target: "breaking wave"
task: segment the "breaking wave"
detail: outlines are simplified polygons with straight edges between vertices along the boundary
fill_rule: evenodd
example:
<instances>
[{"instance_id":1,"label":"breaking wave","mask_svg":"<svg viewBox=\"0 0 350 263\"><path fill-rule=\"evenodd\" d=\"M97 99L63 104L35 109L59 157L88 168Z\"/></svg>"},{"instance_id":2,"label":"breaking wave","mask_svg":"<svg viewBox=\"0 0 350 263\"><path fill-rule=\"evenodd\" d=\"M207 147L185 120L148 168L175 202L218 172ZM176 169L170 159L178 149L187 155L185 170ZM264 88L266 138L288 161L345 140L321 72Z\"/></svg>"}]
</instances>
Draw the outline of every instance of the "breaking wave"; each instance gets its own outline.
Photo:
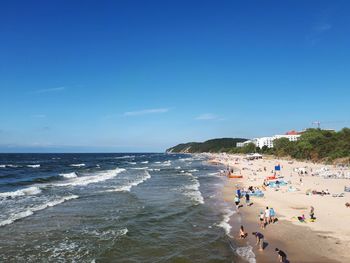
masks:
<instances>
[{"instance_id":1,"label":"breaking wave","mask_svg":"<svg viewBox=\"0 0 350 263\"><path fill-rule=\"evenodd\" d=\"M27 188L17 190L15 191L0 193L0 198L4 198L13 197L29 195L35 195L41 193L40 187L32 186Z\"/></svg>"},{"instance_id":2,"label":"breaking wave","mask_svg":"<svg viewBox=\"0 0 350 263\"><path fill-rule=\"evenodd\" d=\"M92 183L96 183L108 180L113 178L119 174L120 173L127 170L121 168L116 168L116 169L99 172L98 174L89 176L85 176L73 178L65 183L55 184L58 186L85 186Z\"/></svg>"},{"instance_id":3,"label":"breaking wave","mask_svg":"<svg viewBox=\"0 0 350 263\"><path fill-rule=\"evenodd\" d=\"M4 226L12 223L20 219L22 219L29 216L34 214L34 212L35 212L46 209L46 208L55 206L69 200L78 198L78 196L76 195L69 195L71 196L62 197L62 198L51 201L48 202L43 204L31 207L24 211L16 213L12 213L8 219L1 221L0 222L0 226Z\"/></svg>"}]
</instances>

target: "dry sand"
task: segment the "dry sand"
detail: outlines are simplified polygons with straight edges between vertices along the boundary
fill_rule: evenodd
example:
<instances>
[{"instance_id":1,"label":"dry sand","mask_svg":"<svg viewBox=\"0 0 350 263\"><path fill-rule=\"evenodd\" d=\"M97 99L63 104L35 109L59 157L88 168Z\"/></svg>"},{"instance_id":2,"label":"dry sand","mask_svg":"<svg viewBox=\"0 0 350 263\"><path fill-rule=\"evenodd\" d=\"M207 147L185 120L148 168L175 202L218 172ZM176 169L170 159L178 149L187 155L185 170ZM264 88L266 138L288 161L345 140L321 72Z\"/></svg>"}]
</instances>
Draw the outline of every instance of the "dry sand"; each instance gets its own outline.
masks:
<instances>
[{"instance_id":1,"label":"dry sand","mask_svg":"<svg viewBox=\"0 0 350 263\"><path fill-rule=\"evenodd\" d=\"M278 262L277 255L274 250L276 246L286 252L291 263L314 262L350 262L350 208L345 208L345 203L350 201L350 193L344 193L344 197L332 197L332 194L338 194L344 192L344 186L350 186L350 179L326 179L311 175L322 168L341 173L349 171L338 169L332 166L286 160L279 160L271 158L265 158L261 160L248 161L243 159L243 156L231 155L211 154L211 158L226 166L235 167L237 172L243 175L243 179L228 179L224 190L225 202L233 202L236 187L243 188L250 186L262 186L265 177L271 175L275 165L280 164L282 168L280 174L284 180L290 182L287 186L280 187L278 191L272 188L267 187L263 198L250 197L254 204L250 207L245 206L243 197L242 201L244 205L239 211L241 217L232 217L231 222L232 228L231 235L238 236L239 225L243 224L250 237L239 243L252 245L258 262ZM266 206L273 207L277 214L279 222L268 225L263 231L258 225L258 218L259 212L264 210ZM256 250L254 237L250 233L254 231L258 231L264 234L267 245L263 253ZM311 204L315 209L316 222L300 223L295 217L303 215L308 218ZM305 195L308 189L320 191L328 189L331 194L322 196L318 195ZM307 171L307 175L301 176L293 169L302 167ZM297 191L289 192L288 189L291 185Z\"/></svg>"}]
</instances>

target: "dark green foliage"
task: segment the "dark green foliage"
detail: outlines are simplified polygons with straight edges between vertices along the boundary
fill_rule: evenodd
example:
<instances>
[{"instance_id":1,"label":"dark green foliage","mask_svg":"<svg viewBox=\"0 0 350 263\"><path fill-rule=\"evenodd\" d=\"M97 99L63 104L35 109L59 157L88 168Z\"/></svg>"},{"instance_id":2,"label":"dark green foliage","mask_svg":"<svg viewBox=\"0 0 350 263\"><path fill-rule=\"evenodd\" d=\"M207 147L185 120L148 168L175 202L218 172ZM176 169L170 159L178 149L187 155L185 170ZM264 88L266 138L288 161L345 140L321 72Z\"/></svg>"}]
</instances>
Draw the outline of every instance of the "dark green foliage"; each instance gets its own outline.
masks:
<instances>
[{"instance_id":1,"label":"dark green foliage","mask_svg":"<svg viewBox=\"0 0 350 263\"><path fill-rule=\"evenodd\" d=\"M317 129L309 129L304 132L301 136L298 141L294 142L289 142L286 138L276 139L274 143L273 153L278 156L290 156L297 159L304 159L316 161L332 161L338 158L350 157L350 128L344 128L339 132Z\"/></svg>"},{"instance_id":2,"label":"dark green foliage","mask_svg":"<svg viewBox=\"0 0 350 263\"><path fill-rule=\"evenodd\" d=\"M167 152L186 152L190 153L209 152L218 152L239 153L243 154L255 152L266 154L273 154L280 157L287 156L298 159L304 160L304 159L316 161L332 161L339 158L350 158L350 128L343 128L341 131L337 132L318 129L309 129L302 133L302 134L298 141L292 142L286 138L282 138L274 140L274 148L262 147L262 149L256 148L254 144L250 143L240 148L236 147L237 142L241 142L246 141L246 139L238 138L226 138L209 140L202 143L191 142L193 143L180 144L167 150Z\"/></svg>"},{"instance_id":3,"label":"dark green foliage","mask_svg":"<svg viewBox=\"0 0 350 263\"><path fill-rule=\"evenodd\" d=\"M165 151L170 152L177 152L175 153L182 152L194 153L207 152L227 152L231 149L236 147L237 142L242 142L246 141L246 139L240 138L223 138L219 139L214 139L206 141L202 143L192 142L190 143L180 144L174 147L170 148Z\"/></svg>"}]
</instances>

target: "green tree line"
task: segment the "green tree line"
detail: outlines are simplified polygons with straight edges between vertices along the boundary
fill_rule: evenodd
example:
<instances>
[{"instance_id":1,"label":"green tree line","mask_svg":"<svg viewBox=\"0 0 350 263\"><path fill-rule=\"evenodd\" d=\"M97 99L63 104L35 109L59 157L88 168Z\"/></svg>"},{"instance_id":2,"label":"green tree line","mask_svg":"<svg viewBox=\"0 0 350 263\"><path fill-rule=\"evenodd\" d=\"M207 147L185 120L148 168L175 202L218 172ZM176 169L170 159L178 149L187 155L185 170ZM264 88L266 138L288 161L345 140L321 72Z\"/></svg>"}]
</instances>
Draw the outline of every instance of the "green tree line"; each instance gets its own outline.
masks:
<instances>
[{"instance_id":1,"label":"green tree line","mask_svg":"<svg viewBox=\"0 0 350 263\"><path fill-rule=\"evenodd\" d=\"M233 148L228 151L231 153L249 153L256 152L264 154L271 154L280 157L284 157L289 156L296 159L318 161L332 161L339 158L350 158L350 128L344 128L338 132L318 129L309 129L302 133L300 137L297 141L290 141L286 138L282 138L274 140L274 148L269 148L265 146L262 148L257 147L252 143L248 144L241 148Z\"/></svg>"}]
</instances>

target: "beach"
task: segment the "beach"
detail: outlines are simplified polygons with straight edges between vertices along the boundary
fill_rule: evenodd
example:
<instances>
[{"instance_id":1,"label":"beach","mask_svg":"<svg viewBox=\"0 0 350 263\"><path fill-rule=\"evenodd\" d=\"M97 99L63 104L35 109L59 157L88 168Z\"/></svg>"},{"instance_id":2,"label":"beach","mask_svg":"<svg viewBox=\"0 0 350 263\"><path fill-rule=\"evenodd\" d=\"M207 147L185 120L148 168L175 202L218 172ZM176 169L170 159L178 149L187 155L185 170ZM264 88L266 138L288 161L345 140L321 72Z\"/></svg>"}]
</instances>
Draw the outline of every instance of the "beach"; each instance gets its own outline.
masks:
<instances>
[{"instance_id":1,"label":"beach","mask_svg":"<svg viewBox=\"0 0 350 263\"><path fill-rule=\"evenodd\" d=\"M279 262L274 248L278 248L286 252L290 262L349 262L350 258L348 254L350 237L350 209L345 207L345 203L349 201L350 194L344 191L344 187L350 184L350 179L326 179L320 175L333 175L340 176L345 175L349 172L346 168L308 162L301 162L293 160L283 160L265 156L261 159L247 160L241 155L211 154L211 163L223 164L233 170L235 175L242 175L242 178L227 178L227 183L224 188L225 202L231 202L234 206L233 201L237 189L246 189L250 186L257 187L263 190L264 197L251 197L252 206L245 205L244 196L241 200L242 207L238 210L239 218L232 218L230 222L232 226L231 236L238 237L239 228L242 223L247 231L249 238L237 241L244 245L252 246L257 262ZM265 229L261 229L259 225L259 213L265 210L266 206L275 208L278 221L267 225ZM273 177L275 166L279 166L281 170L276 172L277 177L288 183L277 188L267 187L262 188L263 183L267 176ZM263 234L267 245L263 251L258 251L255 245L255 238L251 235L256 230ZM313 206L316 219L313 223L309 219L310 206ZM305 222L300 222L297 217L302 215L306 218ZM312 190L322 193L322 190L329 194L312 194ZM342 197L333 197L343 193Z\"/></svg>"}]
</instances>

